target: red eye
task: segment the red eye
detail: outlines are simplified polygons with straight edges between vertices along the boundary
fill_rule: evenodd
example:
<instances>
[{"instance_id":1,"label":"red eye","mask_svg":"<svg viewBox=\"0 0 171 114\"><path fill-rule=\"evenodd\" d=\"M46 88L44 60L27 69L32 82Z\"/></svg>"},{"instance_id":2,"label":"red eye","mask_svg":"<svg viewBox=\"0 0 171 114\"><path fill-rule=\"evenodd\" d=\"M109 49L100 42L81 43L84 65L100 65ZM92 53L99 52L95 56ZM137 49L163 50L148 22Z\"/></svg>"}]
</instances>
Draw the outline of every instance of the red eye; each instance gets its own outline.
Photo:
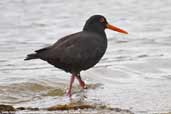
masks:
<instances>
[{"instance_id":1,"label":"red eye","mask_svg":"<svg viewBox=\"0 0 171 114\"><path fill-rule=\"evenodd\" d=\"M100 18L99 20L101 23L105 22L105 19L104 18Z\"/></svg>"}]
</instances>

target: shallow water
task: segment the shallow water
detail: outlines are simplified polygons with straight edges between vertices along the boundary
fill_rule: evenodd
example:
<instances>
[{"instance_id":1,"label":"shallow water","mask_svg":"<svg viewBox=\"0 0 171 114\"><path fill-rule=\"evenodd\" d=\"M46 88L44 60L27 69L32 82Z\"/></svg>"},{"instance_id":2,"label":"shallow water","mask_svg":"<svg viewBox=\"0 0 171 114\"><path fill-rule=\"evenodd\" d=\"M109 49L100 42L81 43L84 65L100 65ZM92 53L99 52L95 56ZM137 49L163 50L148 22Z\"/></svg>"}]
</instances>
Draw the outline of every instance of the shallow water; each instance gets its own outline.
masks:
<instances>
[{"instance_id":1,"label":"shallow water","mask_svg":"<svg viewBox=\"0 0 171 114\"><path fill-rule=\"evenodd\" d=\"M100 104L100 103L116 107L125 108L137 113L166 112L171 111L171 28L171 0L150 0L152 1L145 0L141 1L133 0L122 1L118 0L109 0L105 2L102 0L95 1L87 0L86 1L76 0L72 1L72 4L66 0L1 0L0 3L0 59L0 104L11 104L15 106L47 107L52 105L70 102L69 99L63 96L69 80L69 74L66 73L40 60L28 61L23 61L27 53L31 53L35 50L49 45L65 35L76 32L81 30L86 19L90 16L96 14L101 14L105 16L111 24L118 26L128 31L128 35L119 34L112 31L106 31L109 43L107 51L105 55L100 62L93 68L85 72L82 72L82 76L88 85L89 89L81 92L76 82L74 89L73 99L78 100L82 99L88 102ZM84 95L88 98L83 98Z\"/></svg>"}]
</instances>

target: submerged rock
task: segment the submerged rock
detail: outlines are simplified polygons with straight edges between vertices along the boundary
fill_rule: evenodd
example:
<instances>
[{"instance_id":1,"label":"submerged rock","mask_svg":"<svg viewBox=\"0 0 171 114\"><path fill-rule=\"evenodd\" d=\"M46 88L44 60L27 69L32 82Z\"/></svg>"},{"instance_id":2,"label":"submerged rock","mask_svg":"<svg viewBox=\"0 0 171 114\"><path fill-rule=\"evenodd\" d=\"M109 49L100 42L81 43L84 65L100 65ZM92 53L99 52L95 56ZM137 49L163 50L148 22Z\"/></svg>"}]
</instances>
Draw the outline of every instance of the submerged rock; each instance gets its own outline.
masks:
<instances>
[{"instance_id":1,"label":"submerged rock","mask_svg":"<svg viewBox=\"0 0 171 114\"><path fill-rule=\"evenodd\" d=\"M7 111L15 111L15 108L13 106L9 105L0 104L0 112Z\"/></svg>"},{"instance_id":2,"label":"submerged rock","mask_svg":"<svg viewBox=\"0 0 171 114\"><path fill-rule=\"evenodd\" d=\"M2 105L1 103L0 108L0 114L3 112L9 112L9 114L13 114L11 112L15 111L14 114L17 111L23 111L25 110L29 112L30 111L34 112L35 110L36 112L43 111L44 109L45 113L47 111L63 111L67 110L68 111L72 111L74 112L80 109L84 111L86 112L84 113L91 114L91 111L96 111L93 113L98 114L110 114L108 113L113 114L135 114L133 113L129 110L117 108L112 108L108 106L104 105L91 104L81 103L68 103L70 104L58 105L54 106L43 109L28 107L22 107L14 108L13 106L9 105Z\"/></svg>"},{"instance_id":3,"label":"submerged rock","mask_svg":"<svg viewBox=\"0 0 171 114\"><path fill-rule=\"evenodd\" d=\"M58 105L47 108L48 111L58 111L71 110L86 109L94 110L98 112L103 112L103 111L115 113L120 114L135 114L129 110L125 109L116 108L112 108L108 106L104 105L87 104L82 104L68 103L70 104ZM108 113L103 113L106 114Z\"/></svg>"},{"instance_id":4,"label":"submerged rock","mask_svg":"<svg viewBox=\"0 0 171 114\"><path fill-rule=\"evenodd\" d=\"M20 110L26 110L26 108L24 107L18 107L15 109Z\"/></svg>"},{"instance_id":5,"label":"submerged rock","mask_svg":"<svg viewBox=\"0 0 171 114\"><path fill-rule=\"evenodd\" d=\"M27 107L19 107L15 109L20 110L24 110L35 111L39 111L41 109L37 108Z\"/></svg>"}]
</instances>

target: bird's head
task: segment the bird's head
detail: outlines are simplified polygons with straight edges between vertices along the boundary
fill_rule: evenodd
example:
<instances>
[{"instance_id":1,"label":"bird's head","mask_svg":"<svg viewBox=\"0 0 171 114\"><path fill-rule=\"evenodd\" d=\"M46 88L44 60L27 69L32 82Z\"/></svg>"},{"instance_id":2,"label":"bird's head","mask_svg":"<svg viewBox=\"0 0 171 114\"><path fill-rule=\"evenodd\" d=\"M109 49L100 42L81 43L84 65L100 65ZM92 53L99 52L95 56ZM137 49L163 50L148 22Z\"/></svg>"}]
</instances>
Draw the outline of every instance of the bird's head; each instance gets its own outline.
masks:
<instances>
[{"instance_id":1,"label":"bird's head","mask_svg":"<svg viewBox=\"0 0 171 114\"><path fill-rule=\"evenodd\" d=\"M108 23L105 17L100 15L96 15L92 16L87 20L85 25L83 29L83 30L87 31L96 32L105 32L103 31L107 28L121 33L128 34L128 32L126 32L126 31L112 25Z\"/></svg>"}]
</instances>

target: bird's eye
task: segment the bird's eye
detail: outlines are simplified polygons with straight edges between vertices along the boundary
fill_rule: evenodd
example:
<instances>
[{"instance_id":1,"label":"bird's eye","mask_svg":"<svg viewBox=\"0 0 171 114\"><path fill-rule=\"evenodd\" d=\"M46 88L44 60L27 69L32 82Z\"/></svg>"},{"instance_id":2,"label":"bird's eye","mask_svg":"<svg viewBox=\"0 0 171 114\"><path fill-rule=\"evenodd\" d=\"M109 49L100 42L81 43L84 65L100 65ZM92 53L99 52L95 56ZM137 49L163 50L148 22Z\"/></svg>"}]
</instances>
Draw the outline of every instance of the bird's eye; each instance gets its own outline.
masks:
<instances>
[{"instance_id":1,"label":"bird's eye","mask_svg":"<svg viewBox=\"0 0 171 114\"><path fill-rule=\"evenodd\" d=\"M100 18L99 21L100 22L102 23L106 21L105 20L104 18Z\"/></svg>"}]
</instances>

